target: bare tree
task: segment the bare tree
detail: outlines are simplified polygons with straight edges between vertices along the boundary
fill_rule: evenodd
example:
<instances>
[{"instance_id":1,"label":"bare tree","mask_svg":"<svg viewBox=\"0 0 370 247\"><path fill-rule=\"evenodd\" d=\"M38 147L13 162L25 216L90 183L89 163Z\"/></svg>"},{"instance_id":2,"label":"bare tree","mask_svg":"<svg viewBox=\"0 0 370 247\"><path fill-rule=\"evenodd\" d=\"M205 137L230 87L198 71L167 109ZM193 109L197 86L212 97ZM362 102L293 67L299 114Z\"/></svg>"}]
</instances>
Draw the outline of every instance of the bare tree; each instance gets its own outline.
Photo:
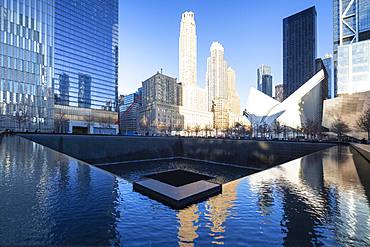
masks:
<instances>
[{"instance_id":1,"label":"bare tree","mask_svg":"<svg viewBox=\"0 0 370 247\"><path fill-rule=\"evenodd\" d=\"M340 140L341 142L343 134L350 132L350 129L347 124L342 121L339 119L338 119L332 124L331 128L331 132L332 131L337 134L339 142Z\"/></svg>"},{"instance_id":2,"label":"bare tree","mask_svg":"<svg viewBox=\"0 0 370 247\"><path fill-rule=\"evenodd\" d=\"M305 134L307 139L311 139L314 131L314 121L310 120L312 119L307 119L304 123L302 127L303 133Z\"/></svg>"},{"instance_id":3,"label":"bare tree","mask_svg":"<svg viewBox=\"0 0 370 247\"><path fill-rule=\"evenodd\" d=\"M282 134L282 126L281 126L279 121L275 120L272 127L273 131L275 135L275 138L277 135L278 139L281 132Z\"/></svg>"},{"instance_id":4,"label":"bare tree","mask_svg":"<svg viewBox=\"0 0 370 247\"><path fill-rule=\"evenodd\" d=\"M89 135L90 133L90 129L92 125L93 124L95 119L94 116L93 117L90 111L88 114L89 115L84 116L84 120L87 124L88 132Z\"/></svg>"},{"instance_id":5,"label":"bare tree","mask_svg":"<svg viewBox=\"0 0 370 247\"><path fill-rule=\"evenodd\" d=\"M288 136L287 137L288 133L288 127L285 125L283 125L282 128L283 135L283 139L286 140Z\"/></svg>"},{"instance_id":6,"label":"bare tree","mask_svg":"<svg viewBox=\"0 0 370 247\"><path fill-rule=\"evenodd\" d=\"M176 125L175 127L176 135L178 135L178 134L182 129L180 125Z\"/></svg>"},{"instance_id":7,"label":"bare tree","mask_svg":"<svg viewBox=\"0 0 370 247\"><path fill-rule=\"evenodd\" d=\"M357 122L358 127L362 130L366 132L367 132L368 136L368 140L370 140L370 108L368 108L360 117Z\"/></svg>"},{"instance_id":8,"label":"bare tree","mask_svg":"<svg viewBox=\"0 0 370 247\"><path fill-rule=\"evenodd\" d=\"M186 132L188 137L189 137L192 131L192 128L190 126L186 126L185 131Z\"/></svg>"},{"instance_id":9,"label":"bare tree","mask_svg":"<svg viewBox=\"0 0 370 247\"><path fill-rule=\"evenodd\" d=\"M201 127L198 123L196 126L195 124L194 130L197 137L198 137L198 135L201 129Z\"/></svg>"},{"instance_id":10,"label":"bare tree","mask_svg":"<svg viewBox=\"0 0 370 247\"><path fill-rule=\"evenodd\" d=\"M207 124L204 129L206 133L207 138L208 137L210 132L213 130L211 129L210 125Z\"/></svg>"},{"instance_id":11,"label":"bare tree","mask_svg":"<svg viewBox=\"0 0 370 247\"><path fill-rule=\"evenodd\" d=\"M54 122L55 124L55 131L58 133L64 133L67 120L66 117L66 113L62 112L55 114Z\"/></svg>"},{"instance_id":12,"label":"bare tree","mask_svg":"<svg viewBox=\"0 0 370 247\"><path fill-rule=\"evenodd\" d=\"M17 124L17 126L18 130L22 131L23 129L23 125L26 121L27 123L28 115L26 109L19 107L18 110L14 111L13 115Z\"/></svg>"}]
</instances>

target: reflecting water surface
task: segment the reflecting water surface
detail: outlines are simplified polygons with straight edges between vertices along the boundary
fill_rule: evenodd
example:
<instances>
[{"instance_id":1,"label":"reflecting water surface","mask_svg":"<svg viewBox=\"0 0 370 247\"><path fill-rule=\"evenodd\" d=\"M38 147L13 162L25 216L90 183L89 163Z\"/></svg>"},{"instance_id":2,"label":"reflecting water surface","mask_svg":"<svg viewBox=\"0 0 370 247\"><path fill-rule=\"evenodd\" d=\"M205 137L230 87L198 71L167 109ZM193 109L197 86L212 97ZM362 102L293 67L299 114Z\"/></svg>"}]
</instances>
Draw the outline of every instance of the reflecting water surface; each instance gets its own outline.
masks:
<instances>
[{"instance_id":1,"label":"reflecting water surface","mask_svg":"<svg viewBox=\"0 0 370 247\"><path fill-rule=\"evenodd\" d=\"M342 246L369 246L370 242L369 163L348 147L334 147L243 178L223 185L223 193L182 210L173 210L132 190L132 185L129 181L19 137L3 137L0 148L0 245L15 244L21 245L34 244L50 244L69 245L74 244L93 245L166 246L193 246L200 245L253 246L290 245L301 246L313 245Z\"/></svg>"}]
</instances>

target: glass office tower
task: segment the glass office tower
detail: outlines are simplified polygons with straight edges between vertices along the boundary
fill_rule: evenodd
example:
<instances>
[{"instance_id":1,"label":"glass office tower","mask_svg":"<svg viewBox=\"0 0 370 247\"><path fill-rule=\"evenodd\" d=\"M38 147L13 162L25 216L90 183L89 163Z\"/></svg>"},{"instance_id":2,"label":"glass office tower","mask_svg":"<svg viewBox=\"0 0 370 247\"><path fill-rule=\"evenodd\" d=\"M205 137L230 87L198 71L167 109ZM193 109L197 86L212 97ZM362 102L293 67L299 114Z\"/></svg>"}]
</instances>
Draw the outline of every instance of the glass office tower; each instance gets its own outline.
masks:
<instances>
[{"instance_id":1,"label":"glass office tower","mask_svg":"<svg viewBox=\"0 0 370 247\"><path fill-rule=\"evenodd\" d=\"M118 96L117 87L118 80L117 76L118 58L117 50L118 42L118 0L100 1L102 0L57 0L55 6L56 11L55 30L55 72L56 76L55 85L55 95L57 104L115 111Z\"/></svg>"},{"instance_id":2,"label":"glass office tower","mask_svg":"<svg viewBox=\"0 0 370 247\"><path fill-rule=\"evenodd\" d=\"M109 114L116 112L118 96L118 0L100 1L102 0L58 0L55 4L55 74L54 89L56 109L57 113L63 112L67 115L67 119L72 127L68 128L67 132L73 132L72 128L76 125L82 128L88 128L85 133L96 133L88 125L92 122L98 124L107 118L117 118L117 112L115 115ZM82 116L86 111L88 116ZM94 128L98 128L97 124Z\"/></svg>"},{"instance_id":3,"label":"glass office tower","mask_svg":"<svg viewBox=\"0 0 370 247\"><path fill-rule=\"evenodd\" d=\"M53 128L53 97L52 88L54 53L54 0L0 0L0 130L9 129L17 131L51 131Z\"/></svg>"},{"instance_id":4,"label":"glass office tower","mask_svg":"<svg viewBox=\"0 0 370 247\"><path fill-rule=\"evenodd\" d=\"M272 97L272 82L271 67L266 65L261 65L257 70L257 89L262 92Z\"/></svg>"},{"instance_id":5,"label":"glass office tower","mask_svg":"<svg viewBox=\"0 0 370 247\"><path fill-rule=\"evenodd\" d=\"M370 40L370 0L333 0L333 38L334 36L333 45L334 49L333 53L334 63L334 93L337 97L337 90L338 57L338 46L343 45L351 44L367 40Z\"/></svg>"},{"instance_id":6,"label":"glass office tower","mask_svg":"<svg viewBox=\"0 0 370 247\"><path fill-rule=\"evenodd\" d=\"M315 7L312 7L284 19L283 22L283 74L284 98L286 98L294 92L315 74L315 64L317 44L316 29L317 16Z\"/></svg>"}]
</instances>

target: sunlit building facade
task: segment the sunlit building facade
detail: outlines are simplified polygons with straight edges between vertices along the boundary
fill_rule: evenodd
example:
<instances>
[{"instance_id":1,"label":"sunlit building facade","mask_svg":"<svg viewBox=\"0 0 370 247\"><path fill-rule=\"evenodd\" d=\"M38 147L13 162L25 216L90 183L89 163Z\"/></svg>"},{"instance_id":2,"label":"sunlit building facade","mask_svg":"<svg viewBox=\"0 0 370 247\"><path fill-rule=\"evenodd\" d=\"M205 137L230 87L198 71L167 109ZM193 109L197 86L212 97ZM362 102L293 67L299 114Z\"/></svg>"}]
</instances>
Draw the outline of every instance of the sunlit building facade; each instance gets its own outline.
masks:
<instances>
[{"instance_id":1,"label":"sunlit building facade","mask_svg":"<svg viewBox=\"0 0 370 247\"><path fill-rule=\"evenodd\" d=\"M366 92L361 92L350 94L344 94L329 100L324 100L323 116L323 120L322 125L329 130L331 129L333 124L338 120L340 120L346 124L349 128L350 132L344 134L360 139L367 139L368 137L366 132L359 128L357 122L367 109L370 109L370 91Z\"/></svg>"},{"instance_id":2,"label":"sunlit building facade","mask_svg":"<svg viewBox=\"0 0 370 247\"><path fill-rule=\"evenodd\" d=\"M207 96L207 90L198 86L197 81L197 40L195 18L195 13L188 11L182 14L180 26L179 45L179 82L182 86L182 94L180 112L184 119L184 128L190 129L196 126L201 126L203 127L212 125L212 114L208 111Z\"/></svg>"},{"instance_id":3,"label":"sunlit building facade","mask_svg":"<svg viewBox=\"0 0 370 247\"><path fill-rule=\"evenodd\" d=\"M122 101L119 107L119 118L120 122L119 125L120 129L120 133L126 135L133 135L137 133L138 133L138 112L140 108L142 105L142 88L140 88L137 92L127 95L124 96Z\"/></svg>"},{"instance_id":4,"label":"sunlit building facade","mask_svg":"<svg viewBox=\"0 0 370 247\"><path fill-rule=\"evenodd\" d=\"M207 65L206 80L208 96L208 108L210 111L212 110L213 100L221 98L222 99L227 99L228 90L227 73L227 67L228 69L227 63L224 58L224 49L222 45L218 42L213 42L210 49L210 56L207 60Z\"/></svg>"},{"instance_id":5,"label":"sunlit building facade","mask_svg":"<svg viewBox=\"0 0 370 247\"><path fill-rule=\"evenodd\" d=\"M230 111L237 115L240 115L241 111L240 106L240 98L237 92L236 85L236 74L234 70L230 67L227 69L227 73L228 91L228 99L230 102Z\"/></svg>"},{"instance_id":6,"label":"sunlit building facade","mask_svg":"<svg viewBox=\"0 0 370 247\"><path fill-rule=\"evenodd\" d=\"M170 134L174 131L181 131L184 127L184 121L183 117L180 113L181 99L182 89L181 84L177 82L176 78L171 77L158 72L148 79L142 82L142 104L138 110L138 119L139 131L143 134L157 135Z\"/></svg>"},{"instance_id":7,"label":"sunlit building facade","mask_svg":"<svg viewBox=\"0 0 370 247\"><path fill-rule=\"evenodd\" d=\"M333 45L334 49L333 53L334 63L334 92L335 98L337 95L338 79L338 67L339 63L338 59L339 51L339 46L344 45L352 44L370 39L370 0L333 0Z\"/></svg>"},{"instance_id":8,"label":"sunlit building facade","mask_svg":"<svg viewBox=\"0 0 370 247\"><path fill-rule=\"evenodd\" d=\"M103 129L99 129L99 123L104 123L104 121L98 117L100 111L104 111L113 118L117 118L118 82L118 0L113 0L104 2L97 0L59 0L55 2L55 73L54 88L55 104L62 106L63 109L74 108L82 108L91 109L92 116L96 112L97 116L93 117L95 127L92 133L101 133ZM70 120L71 129L82 130L83 133L91 133L82 122L77 122Z\"/></svg>"},{"instance_id":9,"label":"sunlit building facade","mask_svg":"<svg viewBox=\"0 0 370 247\"><path fill-rule=\"evenodd\" d=\"M53 118L53 105L52 82L54 75L54 30L55 2L52 0L37 0L29 1L15 0L11 1L7 0L0 0L0 130L8 129L18 131L52 131L54 127Z\"/></svg>"},{"instance_id":10,"label":"sunlit building facade","mask_svg":"<svg viewBox=\"0 0 370 247\"><path fill-rule=\"evenodd\" d=\"M337 94L339 95L356 93L370 91L370 40L368 41L363 41L351 44L339 46L338 49L337 77Z\"/></svg>"},{"instance_id":11,"label":"sunlit building facade","mask_svg":"<svg viewBox=\"0 0 370 247\"><path fill-rule=\"evenodd\" d=\"M213 42L210 49L210 56L207 60L207 65L206 82L208 93L208 108L213 114L213 125L216 130L225 130L234 125L235 123L240 121L240 99L236 89L236 73L230 66L229 68L226 61L224 58L224 47L218 42Z\"/></svg>"},{"instance_id":12,"label":"sunlit building facade","mask_svg":"<svg viewBox=\"0 0 370 247\"><path fill-rule=\"evenodd\" d=\"M184 85L196 85L197 79L197 40L196 31L195 16L193 12L187 11L182 14L180 26L179 47L179 81Z\"/></svg>"},{"instance_id":13,"label":"sunlit building facade","mask_svg":"<svg viewBox=\"0 0 370 247\"><path fill-rule=\"evenodd\" d=\"M327 94L326 87L327 89L324 70L321 70L299 88L292 94L282 102L280 102L253 88L249 92L247 104L248 118L252 125L257 128L264 125L272 126L276 120L282 125L284 125L293 129L301 128L307 121L311 121L315 123L321 123L322 119L322 113L324 96Z\"/></svg>"}]
</instances>

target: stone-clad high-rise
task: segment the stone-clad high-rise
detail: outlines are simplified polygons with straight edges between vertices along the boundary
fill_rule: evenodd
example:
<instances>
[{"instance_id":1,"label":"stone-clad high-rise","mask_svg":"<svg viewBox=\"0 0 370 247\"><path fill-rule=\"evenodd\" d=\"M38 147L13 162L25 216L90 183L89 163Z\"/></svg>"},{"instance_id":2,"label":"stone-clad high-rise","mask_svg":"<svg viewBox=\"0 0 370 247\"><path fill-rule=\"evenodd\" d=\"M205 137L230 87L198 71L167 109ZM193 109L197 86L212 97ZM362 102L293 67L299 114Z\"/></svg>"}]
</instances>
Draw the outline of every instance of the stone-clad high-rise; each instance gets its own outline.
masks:
<instances>
[{"instance_id":1,"label":"stone-clad high-rise","mask_svg":"<svg viewBox=\"0 0 370 247\"><path fill-rule=\"evenodd\" d=\"M213 42L210 49L210 56L207 60L207 64L206 81L208 97L208 110L213 112L214 128L217 130L225 130L228 128L233 126L239 120L240 112L240 100L236 90L236 78L235 71L229 67L224 57L224 47L218 42Z\"/></svg>"},{"instance_id":2,"label":"stone-clad high-rise","mask_svg":"<svg viewBox=\"0 0 370 247\"><path fill-rule=\"evenodd\" d=\"M212 125L212 115L207 108L207 94L206 89L199 87L197 83L197 40L196 31L195 16L193 12L187 11L182 14L180 26L179 45L179 82L182 86L182 99L180 111L184 118L184 124L185 128L193 128L197 126L201 126L203 127Z\"/></svg>"},{"instance_id":3,"label":"stone-clad high-rise","mask_svg":"<svg viewBox=\"0 0 370 247\"><path fill-rule=\"evenodd\" d=\"M193 12L188 11L183 13L180 26L179 47L179 82L185 85L196 85L197 77L197 45L196 26Z\"/></svg>"},{"instance_id":4,"label":"stone-clad high-rise","mask_svg":"<svg viewBox=\"0 0 370 247\"><path fill-rule=\"evenodd\" d=\"M210 56L207 60L207 68L206 79L208 94L208 108L211 112L212 108L213 100L217 98L222 98L226 99L228 94L227 71L227 63L224 58L224 49L222 45L218 42L213 42L210 49Z\"/></svg>"}]
</instances>

